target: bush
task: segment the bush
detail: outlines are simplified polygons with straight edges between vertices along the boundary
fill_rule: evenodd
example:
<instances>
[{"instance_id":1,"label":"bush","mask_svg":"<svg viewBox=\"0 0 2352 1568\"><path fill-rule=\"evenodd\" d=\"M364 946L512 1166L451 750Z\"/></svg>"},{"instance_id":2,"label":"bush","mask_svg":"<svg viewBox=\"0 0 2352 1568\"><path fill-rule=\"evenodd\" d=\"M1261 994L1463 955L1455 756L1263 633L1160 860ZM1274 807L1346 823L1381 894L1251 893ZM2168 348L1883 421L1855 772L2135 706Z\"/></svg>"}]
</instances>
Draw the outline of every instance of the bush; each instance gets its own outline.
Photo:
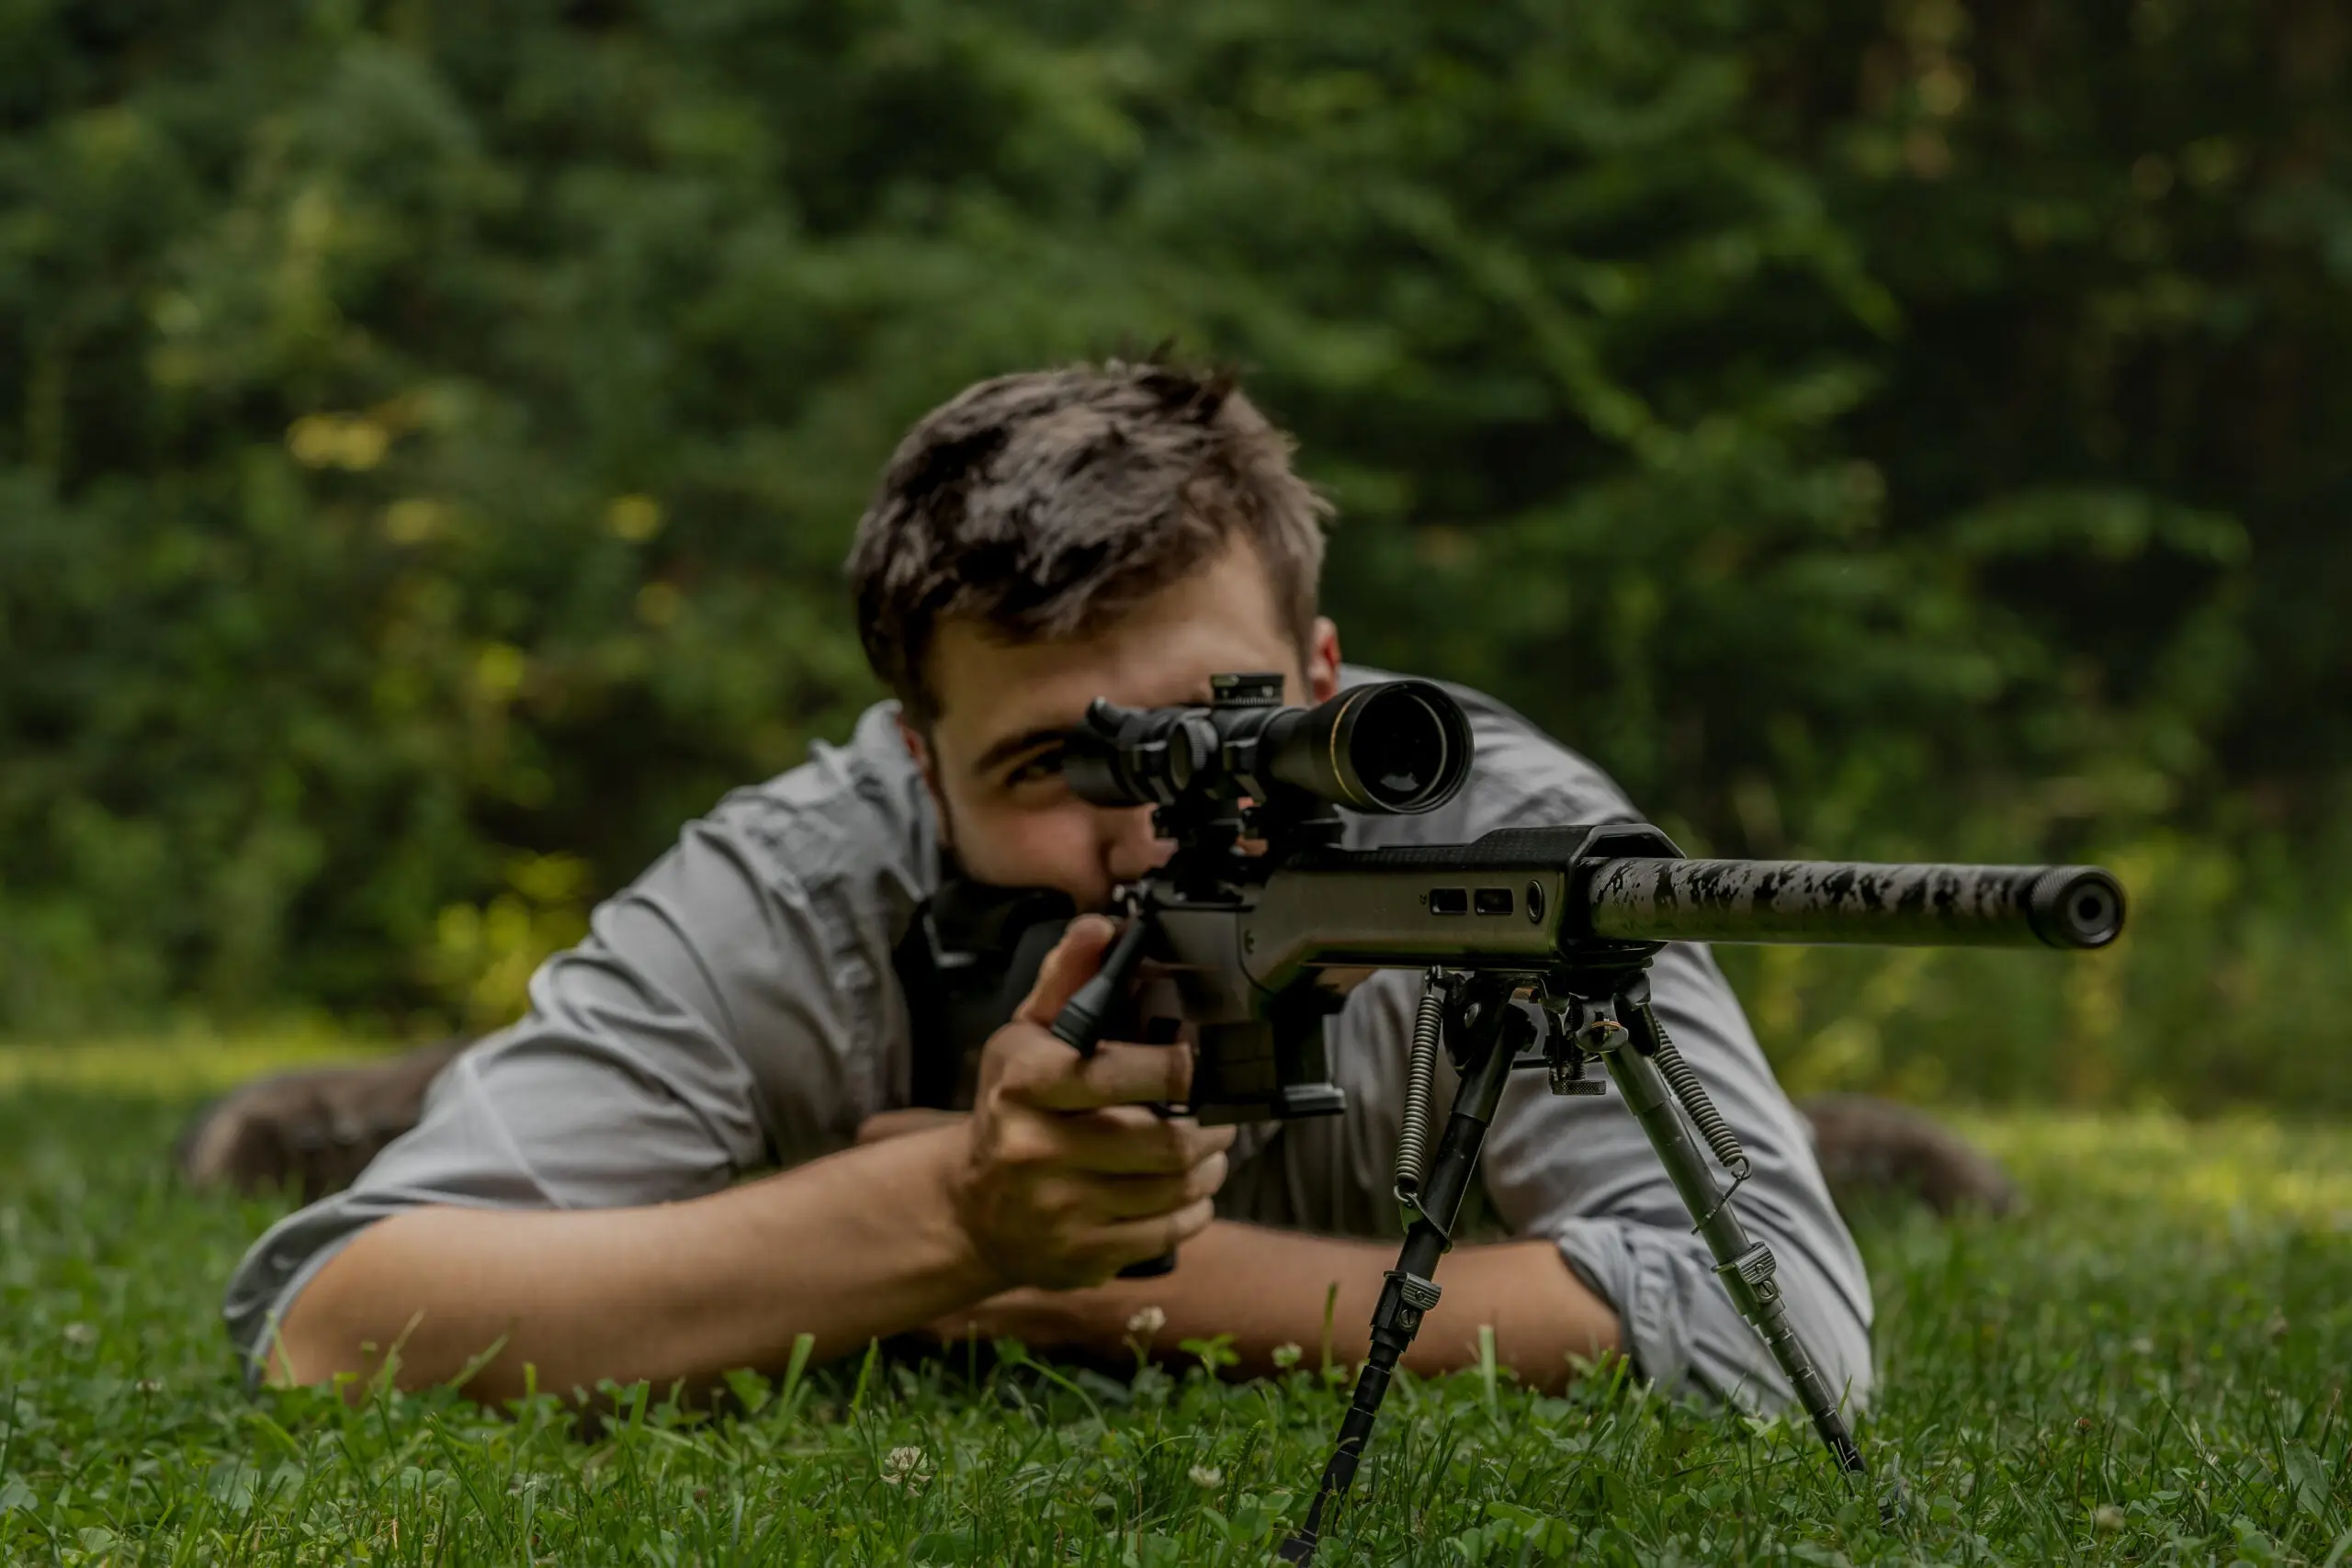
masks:
<instances>
[{"instance_id":1,"label":"bush","mask_svg":"<svg viewBox=\"0 0 2352 1568\"><path fill-rule=\"evenodd\" d=\"M1954 960L1770 958L1747 976L1774 1044L1828 1076L1929 1086L1917 1063L2000 1036L2004 1083L2107 1031L2132 1051L2061 1086L2091 1098L2185 1083L2175 1009L2244 996L2245 1051L2311 1038L2317 1001L2266 1012L2289 975L2331 986L2325 935L2346 907L2302 846L2352 761L2341 713L2346 454L2343 39L2332 14L2148 1L2128 8L1578 4L961 8L863 3L308 7L114 3L19 10L0 40L0 1029L63 1032L185 1004L223 1016L294 1002L394 1032L492 1021L519 998L518 976L728 786L783 768L875 695L852 638L836 566L872 475L906 422L976 376L1161 341L1239 365L1344 509L1329 592L1356 656L1483 683L1598 758L1690 844L1733 852L2120 856L2154 878L2122 967L1979 970Z\"/></svg>"}]
</instances>

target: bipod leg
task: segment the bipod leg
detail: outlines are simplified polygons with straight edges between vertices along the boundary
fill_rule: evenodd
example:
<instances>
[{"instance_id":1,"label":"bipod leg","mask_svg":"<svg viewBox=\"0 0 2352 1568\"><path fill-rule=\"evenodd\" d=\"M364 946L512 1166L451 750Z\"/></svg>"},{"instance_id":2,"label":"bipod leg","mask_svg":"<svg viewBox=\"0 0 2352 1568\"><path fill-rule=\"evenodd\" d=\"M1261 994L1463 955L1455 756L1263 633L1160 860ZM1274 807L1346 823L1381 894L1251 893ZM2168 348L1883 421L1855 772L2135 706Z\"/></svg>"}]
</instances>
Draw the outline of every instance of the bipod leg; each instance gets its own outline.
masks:
<instances>
[{"instance_id":1,"label":"bipod leg","mask_svg":"<svg viewBox=\"0 0 2352 1568\"><path fill-rule=\"evenodd\" d=\"M1409 1227L1396 1269L1389 1271L1372 1319L1371 1344L1331 1455L1302 1526L1278 1549L1282 1562L1308 1563L1317 1550L1328 1506L1347 1493L1397 1364L1442 1293L1432 1280L1438 1259L1451 1246L1450 1235L1515 1056L1534 1032L1527 1019L1507 1000L1508 991L1484 984L1474 994L1482 1010L1473 1032L1486 1041L1483 1054L1466 1063L1435 1158L1419 1194L1419 1215Z\"/></svg>"},{"instance_id":2,"label":"bipod leg","mask_svg":"<svg viewBox=\"0 0 2352 1568\"><path fill-rule=\"evenodd\" d=\"M1734 1303L1764 1340L1840 1470L1858 1480L1868 1479L1866 1464L1829 1388L1789 1318L1776 1279L1776 1262L1768 1246L1749 1238L1675 1107L1676 1097L1656 1058L1664 1043L1644 989L1620 995L1616 1010L1632 1038L1607 1055L1610 1073L1643 1128L1716 1260L1715 1271Z\"/></svg>"}]
</instances>

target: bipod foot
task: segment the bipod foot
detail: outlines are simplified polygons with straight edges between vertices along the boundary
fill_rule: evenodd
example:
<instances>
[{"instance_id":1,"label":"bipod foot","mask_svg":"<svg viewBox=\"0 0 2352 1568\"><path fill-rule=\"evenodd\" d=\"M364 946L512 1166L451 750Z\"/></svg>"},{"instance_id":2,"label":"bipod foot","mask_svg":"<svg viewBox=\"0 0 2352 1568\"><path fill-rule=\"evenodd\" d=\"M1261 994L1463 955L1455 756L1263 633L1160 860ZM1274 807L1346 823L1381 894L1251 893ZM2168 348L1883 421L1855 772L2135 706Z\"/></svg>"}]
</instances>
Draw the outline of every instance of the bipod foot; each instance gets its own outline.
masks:
<instances>
[{"instance_id":1,"label":"bipod foot","mask_svg":"<svg viewBox=\"0 0 2352 1568\"><path fill-rule=\"evenodd\" d=\"M1879 1518L1882 1529L1890 1532L1903 1532L1907 1527L1913 1515L1913 1499L1907 1484L1900 1475L1891 1475L1880 1492L1878 1503Z\"/></svg>"},{"instance_id":2,"label":"bipod foot","mask_svg":"<svg viewBox=\"0 0 2352 1568\"><path fill-rule=\"evenodd\" d=\"M1319 1480L1316 1495L1301 1525L1283 1542L1276 1553L1282 1562L1295 1564L1311 1562L1318 1546L1327 1508L1345 1497L1358 1467L1363 1443L1369 1435L1370 1421L1367 1414L1359 1427L1354 1417L1363 1414L1361 1403L1351 1410L1347 1431Z\"/></svg>"}]
</instances>

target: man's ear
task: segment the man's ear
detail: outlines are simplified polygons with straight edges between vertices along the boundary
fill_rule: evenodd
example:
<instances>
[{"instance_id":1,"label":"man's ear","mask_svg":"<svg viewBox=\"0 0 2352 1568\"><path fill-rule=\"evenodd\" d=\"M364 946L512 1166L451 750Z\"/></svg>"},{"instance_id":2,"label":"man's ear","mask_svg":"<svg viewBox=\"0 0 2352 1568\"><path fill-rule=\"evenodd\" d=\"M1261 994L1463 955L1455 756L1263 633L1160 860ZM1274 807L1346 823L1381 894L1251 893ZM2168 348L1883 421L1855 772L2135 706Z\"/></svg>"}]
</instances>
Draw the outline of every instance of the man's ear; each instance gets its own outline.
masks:
<instances>
[{"instance_id":1,"label":"man's ear","mask_svg":"<svg viewBox=\"0 0 2352 1568\"><path fill-rule=\"evenodd\" d=\"M955 818L939 786L937 757L922 729L910 721L902 706L895 718L901 740L918 768L933 807L944 848L952 852L956 847Z\"/></svg>"},{"instance_id":2,"label":"man's ear","mask_svg":"<svg viewBox=\"0 0 2352 1568\"><path fill-rule=\"evenodd\" d=\"M896 722L902 742L917 766L936 805L939 795L935 761L929 744L922 730L910 721L902 706L896 716Z\"/></svg>"},{"instance_id":3,"label":"man's ear","mask_svg":"<svg viewBox=\"0 0 2352 1568\"><path fill-rule=\"evenodd\" d=\"M1306 673L1312 703L1319 704L1336 694L1340 689L1341 657L1338 632L1334 622L1328 616L1317 616L1311 633Z\"/></svg>"}]
</instances>

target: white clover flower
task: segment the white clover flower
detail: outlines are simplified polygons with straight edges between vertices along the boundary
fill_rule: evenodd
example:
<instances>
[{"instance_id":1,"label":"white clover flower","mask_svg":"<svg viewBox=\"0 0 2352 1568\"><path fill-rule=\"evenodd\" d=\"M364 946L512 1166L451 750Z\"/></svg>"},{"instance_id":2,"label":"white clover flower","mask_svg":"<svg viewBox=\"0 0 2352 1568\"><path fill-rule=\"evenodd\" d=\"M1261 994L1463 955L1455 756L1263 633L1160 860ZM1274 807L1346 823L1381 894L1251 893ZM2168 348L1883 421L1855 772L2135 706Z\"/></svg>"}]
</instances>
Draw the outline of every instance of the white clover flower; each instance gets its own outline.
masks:
<instances>
[{"instance_id":1,"label":"white clover flower","mask_svg":"<svg viewBox=\"0 0 2352 1568\"><path fill-rule=\"evenodd\" d=\"M66 1324L62 1331L62 1337L70 1344L78 1347L87 1347L96 1343L98 1337L98 1331L88 1324L77 1321Z\"/></svg>"},{"instance_id":2,"label":"white clover flower","mask_svg":"<svg viewBox=\"0 0 2352 1568\"><path fill-rule=\"evenodd\" d=\"M1204 1465L1194 1465L1188 1471L1189 1478L1194 1485L1204 1490L1212 1490L1223 1484L1224 1477L1220 1469Z\"/></svg>"},{"instance_id":3,"label":"white clover flower","mask_svg":"<svg viewBox=\"0 0 2352 1568\"><path fill-rule=\"evenodd\" d=\"M1295 1343L1285 1343L1275 1348L1271 1354L1271 1359L1275 1367L1282 1370L1288 1370L1297 1365L1303 1357L1303 1348Z\"/></svg>"},{"instance_id":4,"label":"white clover flower","mask_svg":"<svg viewBox=\"0 0 2352 1568\"><path fill-rule=\"evenodd\" d=\"M927 1457L921 1448L910 1445L894 1448L885 1458L880 1477L888 1485L911 1488L918 1486L930 1478L932 1468Z\"/></svg>"},{"instance_id":5,"label":"white clover flower","mask_svg":"<svg viewBox=\"0 0 2352 1568\"><path fill-rule=\"evenodd\" d=\"M1167 1319L1164 1310L1157 1304L1148 1304L1136 1312L1126 1322L1126 1328L1129 1334L1148 1340L1158 1334L1166 1325Z\"/></svg>"}]
</instances>

